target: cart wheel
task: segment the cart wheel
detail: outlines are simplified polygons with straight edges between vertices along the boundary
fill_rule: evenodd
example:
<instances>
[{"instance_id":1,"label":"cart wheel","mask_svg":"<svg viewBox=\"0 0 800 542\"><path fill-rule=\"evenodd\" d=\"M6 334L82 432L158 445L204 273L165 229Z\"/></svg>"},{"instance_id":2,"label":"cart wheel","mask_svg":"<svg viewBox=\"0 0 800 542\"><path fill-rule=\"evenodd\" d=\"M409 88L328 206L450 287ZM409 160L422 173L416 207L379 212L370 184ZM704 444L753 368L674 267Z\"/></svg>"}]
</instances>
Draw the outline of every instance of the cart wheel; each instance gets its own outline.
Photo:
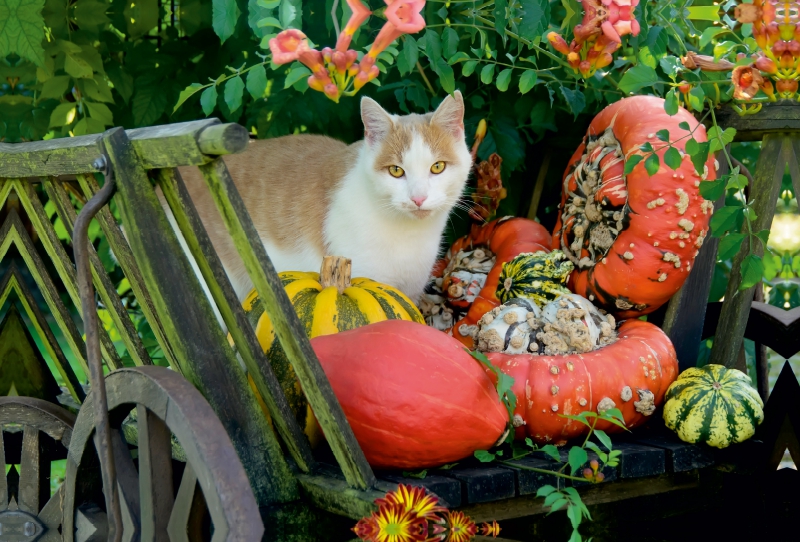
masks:
<instances>
[{"instance_id":1,"label":"cart wheel","mask_svg":"<svg viewBox=\"0 0 800 542\"><path fill-rule=\"evenodd\" d=\"M25 541L61 541L60 528L62 517L62 506L63 483L51 497L50 482L52 461L66 458L76 416L58 405L39 399L15 396L11 397L0 397L0 490L0 533L3 539ZM11 466L6 473L6 465Z\"/></svg>"},{"instance_id":2,"label":"cart wheel","mask_svg":"<svg viewBox=\"0 0 800 542\"><path fill-rule=\"evenodd\" d=\"M113 446L122 516L123 541L151 540L156 541L260 541L264 529L250 484L226 431L210 406L196 389L179 374L161 367L149 366L115 371L107 376L106 383ZM100 509L104 507L97 454L90 440L94 434L93 397L90 393L80 411L72 435L64 483L64 515L62 532L64 542L95 540L105 533L105 515ZM130 450L121 432L122 421L136 408L138 447ZM185 463L173 459L173 434L185 455ZM85 503L95 503L93 511L87 510Z\"/></svg>"}]
</instances>

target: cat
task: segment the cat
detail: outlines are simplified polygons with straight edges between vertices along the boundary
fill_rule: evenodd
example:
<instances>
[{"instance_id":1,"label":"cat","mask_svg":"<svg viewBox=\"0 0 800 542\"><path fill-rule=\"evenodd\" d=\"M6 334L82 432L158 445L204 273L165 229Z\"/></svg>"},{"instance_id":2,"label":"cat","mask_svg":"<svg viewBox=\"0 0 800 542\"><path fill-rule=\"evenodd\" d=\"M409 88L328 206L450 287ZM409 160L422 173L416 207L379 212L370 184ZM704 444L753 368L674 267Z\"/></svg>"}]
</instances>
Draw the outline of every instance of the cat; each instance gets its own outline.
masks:
<instances>
[{"instance_id":1,"label":"cat","mask_svg":"<svg viewBox=\"0 0 800 542\"><path fill-rule=\"evenodd\" d=\"M366 277L397 288L418 303L438 254L447 217L463 193L473 162L465 139L463 99L459 91L445 98L432 114L389 115L376 101L364 96L360 104L365 139L349 145L329 137L303 134L251 141L245 152L223 158L276 271L319 271L324 255L344 256L352 260L352 277ZM180 173L239 299L244 299L253 286L197 167L180 169ZM178 230L170 211L166 211L173 228ZM159 190L162 206L168 208ZM200 274L192 259L196 275Z\"/></svg>"}]
</instances>

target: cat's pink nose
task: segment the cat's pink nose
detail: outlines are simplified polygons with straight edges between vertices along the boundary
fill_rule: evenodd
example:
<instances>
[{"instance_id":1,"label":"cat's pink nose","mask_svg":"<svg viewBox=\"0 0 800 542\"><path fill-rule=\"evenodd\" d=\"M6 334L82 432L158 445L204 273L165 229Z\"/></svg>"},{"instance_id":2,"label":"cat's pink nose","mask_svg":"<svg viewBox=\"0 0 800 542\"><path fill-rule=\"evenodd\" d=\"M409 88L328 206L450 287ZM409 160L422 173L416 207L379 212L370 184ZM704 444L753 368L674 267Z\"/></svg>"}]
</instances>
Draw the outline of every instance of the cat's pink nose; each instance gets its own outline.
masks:
<instances>
[{"instance_id":1,"label":"cat's pink nose","mask_svg":"<svg viewBox=\"0 0 800 542\"><path fill-rule=\"evenodd\" d=\"M418 206L416 207L421 207L424 202L426 201L427 197L428 196L418 196L414 197L411 197L411 200Z\"/></svg>"}]
</instances>

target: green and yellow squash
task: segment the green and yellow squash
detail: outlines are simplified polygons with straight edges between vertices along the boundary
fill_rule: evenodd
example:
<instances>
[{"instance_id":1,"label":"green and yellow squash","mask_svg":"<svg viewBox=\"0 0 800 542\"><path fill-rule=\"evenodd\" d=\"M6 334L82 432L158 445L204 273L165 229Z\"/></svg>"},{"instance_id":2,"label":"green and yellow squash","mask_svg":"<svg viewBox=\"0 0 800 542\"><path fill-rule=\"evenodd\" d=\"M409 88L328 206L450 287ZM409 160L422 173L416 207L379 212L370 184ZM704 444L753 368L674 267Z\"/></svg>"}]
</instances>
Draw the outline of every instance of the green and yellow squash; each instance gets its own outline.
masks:
<instances>
[{"instance_id":1,"label":"green and yellow squash","mask_svg":"<svg viewBox=\"0 0 800 542\"><path fill-rule=\"evenodd\" d=\"M748 376L739 370L727 368L721 365L710 364L700 368L690 368L683 372L667 391L663 415L667 427L675 431L680 439L690 443L705 442L709 445L718 448L724 448L733 443L745 441L754 435L756 426L763 421L763 403L757 392L753 387Z\"/></svg>"},{"instance_id":2,"label":"green and yellow squash","mask_svg":"<svg viewBox=\"0 0 800 542\"><path fill-rule=\"evenodd\" d=\"M539 251L532 253L522 253L503 265L497 288L497 297L501 302L505 303L514 298L524 298L533 300L540 308L564 294L570 293L565 284L574 267L561 250L555 250L551 252Z\"/></svg>"},{"instance_id":3,"label":"green and yellow squash","mask_svg":"<svg viewBox=\"0 0 800 542\"><path fill-rule=\"evenodd\" d=\"M350 279L350 260L339 257L325 257L320 273L291 271L279 273L285 290L302 323L309 338L334 334L385 320L396 319L424 323L424 319L412 301L396 288L365 278ZM315 419L291 365L279 343L271 322L257 293L254 289L243 301L243 306L250 322L255 328L257 337L272 366L300 426L305 432L313 446L317 444L321 436Z\"/></svg>"}]
</instances>

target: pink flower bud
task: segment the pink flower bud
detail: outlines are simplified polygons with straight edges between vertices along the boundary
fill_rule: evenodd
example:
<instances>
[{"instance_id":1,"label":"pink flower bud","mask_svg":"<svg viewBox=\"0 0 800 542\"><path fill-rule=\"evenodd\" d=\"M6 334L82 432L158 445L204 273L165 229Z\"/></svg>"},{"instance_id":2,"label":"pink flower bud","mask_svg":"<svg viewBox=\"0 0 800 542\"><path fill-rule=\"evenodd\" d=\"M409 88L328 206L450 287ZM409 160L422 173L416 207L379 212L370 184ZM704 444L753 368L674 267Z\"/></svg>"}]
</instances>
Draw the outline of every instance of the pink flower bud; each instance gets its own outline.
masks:
<instances>
[{"instance_id":1,"label":"pink flower bud","mask_svg":"<svg viewBox=\"0 0 800 542\"><path fill-rule=\"evenodd\" d=\"M570 50L568 45L564 39L561 35L555 32L550 32L547 36L548 40L555 50L565 55L570 54Z\"/></svg>"},{"instance_id":2,"label":"pink flower bud","mask_svg":"<svg viewBox=\"0 0 800 542\"><path fill-rule=\"evenodd\" d=\"M764 56L759 56L755 62L755 66L760 70L769 73L773 74L777 73L777 67L772 59Z\"/></svg>"}]
</instances>

